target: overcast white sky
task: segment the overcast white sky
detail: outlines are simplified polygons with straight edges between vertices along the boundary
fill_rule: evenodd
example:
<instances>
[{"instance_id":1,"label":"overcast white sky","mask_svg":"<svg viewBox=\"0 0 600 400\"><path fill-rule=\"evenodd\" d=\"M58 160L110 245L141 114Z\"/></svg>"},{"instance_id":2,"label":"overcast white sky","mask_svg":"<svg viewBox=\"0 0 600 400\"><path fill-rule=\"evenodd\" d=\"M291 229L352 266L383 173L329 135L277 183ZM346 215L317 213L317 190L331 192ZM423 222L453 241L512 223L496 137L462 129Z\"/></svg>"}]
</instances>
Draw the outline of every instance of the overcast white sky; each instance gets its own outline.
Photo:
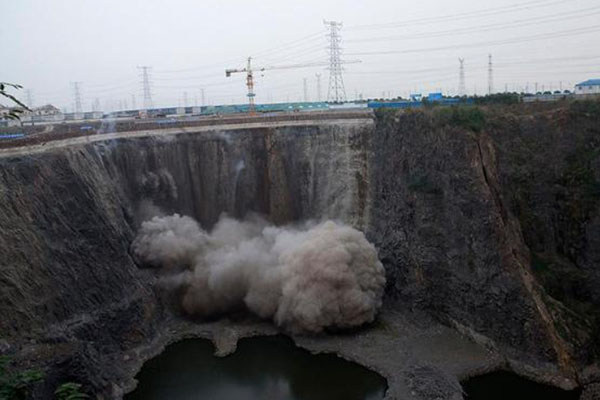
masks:
<instances>
[{"instance_id":1,"label":"overcast white sky","mask_svg":"<svg viewBox=\"0 0 600 400\"><path fill-rule=\"evenodd\" d=\"M185 92L190 106L201 102L200 88L204 88L207 104L245 103L245 75L237 74L225 79L225 68L244 67L246 56L256 56L255 66L275 66L327 60L324 19L342 21L344 59L363 61L345 66L344 82L349 100L361 92L365 98L442 90L453 95L458 89L458 57L465 58L467 92L487 93L487 54L492 53L494 65L494 87L495 91L533 89L536 81L540 90L567 88L587 78L600 78L600 3L596 0L431 0L409 1L392 0L362 1L305 0L301 1L273 0L251 1L133 0L2 0L0 6L2 21L0 28L0 80L21 84L32 91L34 105L51 103L71 111L73 107L72 82L81 81L84 109L89 110L96 98L104 110L132 106L133 96L139 108L143 102L138 65L152 66L153 101L156 106L183 106ZM266 72L257 77L257 102L300 101L303 97L303 78L307 78L309 101L317 98L316 73L321 73L323 98L327 95L328 73L324 66ZM18 97L27 99L24 90Z\"/></svg>"}]
</instances>

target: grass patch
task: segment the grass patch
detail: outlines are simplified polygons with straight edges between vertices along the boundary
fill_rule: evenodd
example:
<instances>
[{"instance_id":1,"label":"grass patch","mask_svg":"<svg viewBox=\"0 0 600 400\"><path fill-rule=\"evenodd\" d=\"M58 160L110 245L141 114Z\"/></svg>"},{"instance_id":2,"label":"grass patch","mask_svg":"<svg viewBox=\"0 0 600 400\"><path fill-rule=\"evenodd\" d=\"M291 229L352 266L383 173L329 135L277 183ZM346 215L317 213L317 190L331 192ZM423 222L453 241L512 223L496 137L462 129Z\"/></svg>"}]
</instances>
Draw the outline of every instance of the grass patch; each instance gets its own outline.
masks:
<instances>
[{"instance_id":1,"label":"grass patch","mask_svg":"<svg viewBox=\"0 0 600 400\"><path fill-rule=\"evenodd\" d=\"M459 127L476 132L482 131L486 125L486 120L484 112L479 107L465 106L455 106L451 107L446 107L435 110L435 116L438 122L444 125Z\"/></svg>"},{"instance_id":2,"label":"grass patch","mask_svg":"<svg viewBox=\"0 0 600 400\"><path fill-rule=\"evenodd\" d=\"M44 376L43 372L38 370L30 369L18 372L11 372L7 369L11 361L11 358L7 356L0 356L0 400L23 400L29 398L32 387L37 383L43 380Z\"/></svg>"},{"instance_id":3,"label":"grass patch","mask_svg":"<svg viewBox=\"0 0 600 400\"><path fill-rule=\"evenodd\" d=\"M571 103L569 109L569 113L571 117L593 117L598 118L600 115L600 100L596 99L597 100L577 100Z\"/></svg>"}]
</instances>

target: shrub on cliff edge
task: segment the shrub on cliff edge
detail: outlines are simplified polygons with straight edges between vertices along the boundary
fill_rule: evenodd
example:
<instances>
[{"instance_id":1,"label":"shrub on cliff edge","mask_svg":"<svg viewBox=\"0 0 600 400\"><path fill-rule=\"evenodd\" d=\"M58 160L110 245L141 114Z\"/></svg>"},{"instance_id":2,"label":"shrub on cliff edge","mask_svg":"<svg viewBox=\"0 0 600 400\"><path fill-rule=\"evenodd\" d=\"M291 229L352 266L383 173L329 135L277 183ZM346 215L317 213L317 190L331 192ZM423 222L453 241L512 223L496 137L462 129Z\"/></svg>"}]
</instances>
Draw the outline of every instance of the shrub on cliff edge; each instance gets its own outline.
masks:
<instances>
[{"instance_id":1,"label":"shrub on cliff edge","mask_svg":"<svg viewBox=\"0 0 600 400\"><path fill-rule=\"evenodd\" d=\"M485 127L486 121L485 115L481 109L477 107L459 106L455 106L451 107L447 107L436 110L434 116L439 124L459 127L476 132L480 132Z\"/></svg>"}]
</instances>

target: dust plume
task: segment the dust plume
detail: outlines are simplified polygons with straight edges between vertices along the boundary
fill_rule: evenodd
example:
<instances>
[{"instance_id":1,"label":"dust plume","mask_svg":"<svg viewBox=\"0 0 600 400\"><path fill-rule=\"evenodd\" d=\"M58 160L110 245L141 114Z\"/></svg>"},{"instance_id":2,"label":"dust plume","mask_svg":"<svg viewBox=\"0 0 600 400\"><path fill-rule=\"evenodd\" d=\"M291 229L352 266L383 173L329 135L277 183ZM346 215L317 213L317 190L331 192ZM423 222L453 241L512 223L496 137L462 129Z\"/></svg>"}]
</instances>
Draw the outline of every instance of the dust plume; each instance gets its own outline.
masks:
<instances>
[{"instance_id":1,"label":"dust plume","mask_svg":"<svg viewBox=\"0 0 600 400\"><path fill-rule=\"evenodd\" d=\"M182 306L189 314L204 317L218 315L243 306L262 318L272 319L276 325L293 332L320 332L328 328L349 328L373 321L380 306L385 282L383 266L378 259L375 247L367 241L363 233L351 227L330 221L299 227L275 227L255 215L243 221L222 217L210 233L202 230L196 221L189 217L176 214L165 217L156 217L143 223L132 246L134 254L141 263L163 269L171 281L183 288Z\"/></svg>"}]
</instances>

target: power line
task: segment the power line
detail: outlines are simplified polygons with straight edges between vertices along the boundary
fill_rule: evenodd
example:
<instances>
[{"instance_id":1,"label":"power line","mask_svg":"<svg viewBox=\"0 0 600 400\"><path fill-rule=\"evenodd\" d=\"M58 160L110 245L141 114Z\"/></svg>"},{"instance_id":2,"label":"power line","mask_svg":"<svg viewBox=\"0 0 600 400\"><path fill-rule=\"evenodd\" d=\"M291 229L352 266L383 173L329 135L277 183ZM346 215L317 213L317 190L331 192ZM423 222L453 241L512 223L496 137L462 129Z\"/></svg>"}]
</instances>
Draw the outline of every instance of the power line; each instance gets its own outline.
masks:
<instances>
[{"instance_id":1,"label":"power line","mask_svg":"<svg viewBox=\"0 0 600 400\"><path fill-rule=\"evenodd\" d=\"M341 41L340 32L342 26L342 22L328 21L324 21L324 23L328 29L329 49L329 70L330 74L329 81L328 96L327 100L337 103L345 101L346 97L342 74L342 70L341 49L340 45Z\"/></svg>"},{"instance_id":2,"label":"power line","mask_svg":"<svg viewBox=\"0 0 600 400\"><path fill-rule=\"evenodd\" d=\"M478 18L503 14L510 13L518 11L541 8L571 2L576 0L555 0L551 1L545 0L536 0L530 2L500 7L447 15L434 17L428 17L401 21L382 24L372 24L351 26L346 29L350 30L379 29L385 29L409 26L412 25L421 25L444 22L457 21L474 18Z\"/></svg>"},{"instance_id":3,"label":"power line","mask_svg":"<svg viewBox=\"0 0 600 400\"><path fill-rule=\"evenodd\" d=\"M283 49L287 50L298 46L304 44L304 42L310 42L316 40L322 40L322 33L321 31L315 32L306 36L287 42L266 50L259 52L254 52L256 58L264 58L271 54L277 53Z\"/></svg>"},{"instance_id":4,"label":"power line","mask_svg":"<svg viewBox=\"0 0 600 400\"><path fill-rule=\"evenodd\" d=\"M198 75L194 76L176 77L170 77L166 78L162 77L153 77L154 82L155 81L178 81L199 80L203 80L207 78L213 78L222 77L222 73L212 73L214 74Z\"/></svg>"},{"instance_id":5,"label":"power line","mask_svg":"<svg viewBox=\"0 0 600 400\"><path fill-rule=\"evenodd\" d=\"M569 12L565 12L539 17L533 20L529 17L524 19L501 23L480 25L472 27L464 27L453 29L439 31L419 33L415 34L398 36L388 36L356 39L352 40L346 40L347 43L374 42L379 41L391 41L446 37L452 35L470 35L477 33L489 31L502 30L512 27L529 27L535 25L546 25L551 22L562 22L567 20L576 19L593 16L600 14L600 7L593 7L582 9Z\"/></svg>"},{"instance_id":6,"label":"power line","mask_svg":"<svg viewBox=\"0 0 600 400\"><path fill-rule=\"evenodd\" d=\"M498 45L522 43L524 42L571 36L597 32L600 28L600 24L592 26L542 34L492 41L479 42L468 44L442 46L430 48L425 48L402 50L376 51L366 52L347 53L349 55L359 55L363 56L368 55L384 55L399 54L422 53L446 50L457 49L471 48Z\"/></svg>"},{"instance_id":7,"label":"power line","mask_svg":"<svg viewBox=\"0 0 600 400\"><path fill-rule=\"evenodd\" d=\"M573 67L587 67L592 68L598 64L595 62L591 64L568 64L574 61L583 60L595 60L600 59L600 56L572 56L570 57L563 57L541 58L525 60L521 59L514 61L504 59L503 63L494 63L494 68L508 69L514 66L520 65L539 64L539 63L548 64L552 62L553 64L560 63L564 65L547 65L553 69L567 68L571 71ZM443 66L441 67L418 69L397 69L385 70L357 71L345 72L345 74L358 75L415 75L423 75L424 73L443 72L447 71L454 66Z\"/></svg>"},{"instance_id":8,"label":"power line","mask_svg":"<svg viewBox=\"0 0 600 400\"><path fill-rule=\"evenodd\" d=\"M322 40L322 32L319 31L291 41L282 43L274 47L263 50L258 52L254 52L253 58L264 58L272 54L273 54L295 48L306 44L317 37ZM242 63L243 58L237 57L209 64L199 65L199 66L181 69L156 70L155 73L160 74L174 74L188 72L194 72L205 69L213 68L220 68L223 64L228 63L226 64L237 62Z\"/></svg>"},{"instance_id":9,"label":"power line","mask_svg":"<svg viewBox=\"0 0 600 400\"><path fill-rule=\"evenodd\" d=\"M301 49L297 52L283 57L279 57L276 59L271 59L273 63L277 63L288 62L292 61L300 63L305 61L299 59L304 56L316 54L326 49L327 47L325 43L319 42L321 43L314 44L309 47Z\"/></svg>"}]
</instances>

